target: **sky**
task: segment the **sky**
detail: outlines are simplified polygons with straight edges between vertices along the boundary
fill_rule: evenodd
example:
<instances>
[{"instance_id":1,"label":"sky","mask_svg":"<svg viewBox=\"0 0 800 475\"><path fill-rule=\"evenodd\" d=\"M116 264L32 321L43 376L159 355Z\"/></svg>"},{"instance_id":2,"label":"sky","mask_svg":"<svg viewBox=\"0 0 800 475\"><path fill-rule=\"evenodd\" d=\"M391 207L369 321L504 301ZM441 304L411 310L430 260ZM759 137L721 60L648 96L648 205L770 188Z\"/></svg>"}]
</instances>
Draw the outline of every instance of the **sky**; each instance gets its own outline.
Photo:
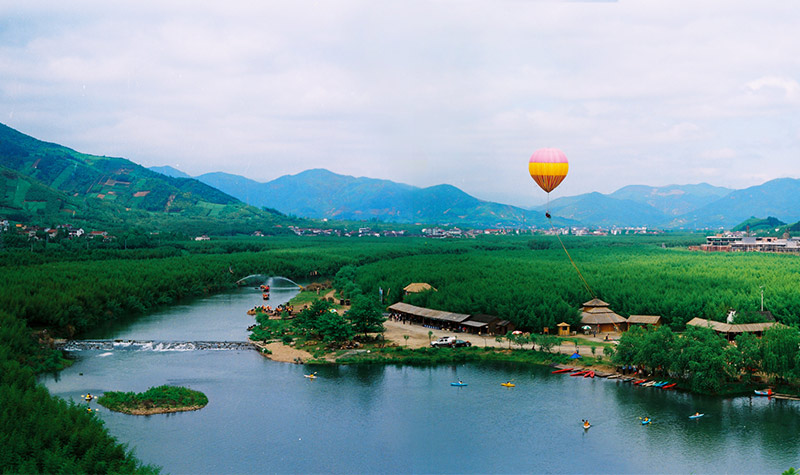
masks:
<instances>
[{"instance_id":1,"label":"sky","mask_svg":"<svg viewBox=\"0 0 800 475\"><path fill-rule=\"evenodd\" d=\"M47 1L29 0L22 2L0 2L0 122L32 136L89 154L124 157L145 166L170 165L191 175L222 171L264 182L315 167L341 174L386 179L422 187L449 183L481 199L523 206L542 204L546 196L529 177L526 165L533 151L545 147L561 148L570 160L569 174L550 199L595 191L607 194L627 185L709 184L739 189L777 178L800 176L800 9L791 1L690 0L564 1L506 0L480 1L306 1Z\"/></svg>"}]
</instances>

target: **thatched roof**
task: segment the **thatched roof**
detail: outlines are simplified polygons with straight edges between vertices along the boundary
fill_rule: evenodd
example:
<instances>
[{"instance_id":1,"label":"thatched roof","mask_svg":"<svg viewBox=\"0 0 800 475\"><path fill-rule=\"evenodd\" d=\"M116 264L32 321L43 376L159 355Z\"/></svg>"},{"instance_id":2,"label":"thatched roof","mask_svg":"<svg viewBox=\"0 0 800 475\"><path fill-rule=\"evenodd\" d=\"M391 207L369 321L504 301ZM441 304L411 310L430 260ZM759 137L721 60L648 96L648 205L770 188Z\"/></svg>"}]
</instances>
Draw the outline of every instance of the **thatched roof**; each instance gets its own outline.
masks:
<instances>
[{"instance_id":1,"label":"thatched roof","mask_svg":"<svg viewBox=\"0 0 800 475\"><path fill-rule=\"evenodd\" d=\"M590 307L609 307L609 304L599 299L595 298L583 304L583 308Z\"/></svg>"},{"instance_id":2,"label":"thatched roof","mask_svg":"<svg viewBox=\"0 0 800 475\"><path fill-rule=\"evenodd\" d=\"M471 316L467 314L460 314L449 312L430 309L416 306L401 302L398 302L388 307L389 310L410 315L436 320L440 320L452 322L461 323L468 319Z\"/></svg>"},{"instance_id":3,"label":"thatched roof","mask_svg":"<svg viewBox=\"0 0 800 475\"><path fill-rule=\"evenodd\" d=\"M762 332L776 324L775 322L740 324L730 324L699 318L694 318L687 323L687 325L694 326L709 327L717 332L725 333Z\"/></svg>"},{"instance_id":4,"label":"thatched roof","mask_svg":"<svg viewBox=\"0 0 800 475\"><path fill-rule=\"evenodd\" d=\"M583 304L583 310L581 314L581 324L585 325L618 324L628 322L625 318L617 314L608 308L609 304L599 299L596 298Z\"/></svg>"},{"instance_id":5,"label":"thatched roof","mask_svg":"<svg viewBox=\"0 0 800 475\"><path fill-rule=\"evenodd\" d=\"M629 324L658 325L661 321L661 316L651 315L630 315L627 320Z\"/></svg>"},{"instance_id":6,"label":"thatched roof","mask_svg":"<svg viewBox=\"0 0 800 475\"><path fill-rule=\"evenodd\" d=\"M416 293L431 290L437 291L430 284L426 283L412 283L404 287L404 291L408 293Z\"/></svg>"},{"instance_id":7,"label":"thatched roof","mask_svg":"<svg viewBox=\"0 0 800 475\"><path fill-rule=\"evenodd\" d=\"M556 325L558 327L562 327L567 326L565 327L570 327L570 324L569 324L565 322L562 322Z\"/></svg>"}]
</instances>

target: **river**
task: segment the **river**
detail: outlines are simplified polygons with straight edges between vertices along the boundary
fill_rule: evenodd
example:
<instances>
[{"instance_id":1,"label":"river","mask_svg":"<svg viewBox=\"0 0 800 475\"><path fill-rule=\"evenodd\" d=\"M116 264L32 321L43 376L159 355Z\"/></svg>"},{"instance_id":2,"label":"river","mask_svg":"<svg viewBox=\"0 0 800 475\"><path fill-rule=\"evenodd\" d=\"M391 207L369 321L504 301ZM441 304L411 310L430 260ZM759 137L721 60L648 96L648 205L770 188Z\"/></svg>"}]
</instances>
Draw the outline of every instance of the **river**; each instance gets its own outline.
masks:
<instances>
[{"instance_id":1,"label":"river","mask_svg":"<svg viewBox=\"0 0 800 475\"><path fill-rule=\"evenodd\" d=\"M549 368L504 364L417 366L340 366L312 367L273 362L250 350L159 351L121 348L74 352L76 363L56 376L43 376L42 381L54 395L80 403L81 394L115 390L140 391L162 384L183 385L206 393L210 404L200 411L135 417L103 409L98 414L112 435L128 445L142 461L162 466L165 473L553 473L778 473L800 465L800 403L753 397L717 398L639 387L620 382L552 375ZM262 302L260 291L250 288L174 306L93 337L144 340L244 340L252 320L244 311ZM287 300L297 291L272 289L270 306ZM584 432L580 420L589 418L593 427ZM643 427L639 417L650 416L654 424ZM707 414L697 421L687 418L696 411ZM501 382L514 379L515 388L500 387ZM312 371L319 371L316 381L302 377ZM461 379L467 387L451 387L450 382Z\"/></svg>"}]
</instances>

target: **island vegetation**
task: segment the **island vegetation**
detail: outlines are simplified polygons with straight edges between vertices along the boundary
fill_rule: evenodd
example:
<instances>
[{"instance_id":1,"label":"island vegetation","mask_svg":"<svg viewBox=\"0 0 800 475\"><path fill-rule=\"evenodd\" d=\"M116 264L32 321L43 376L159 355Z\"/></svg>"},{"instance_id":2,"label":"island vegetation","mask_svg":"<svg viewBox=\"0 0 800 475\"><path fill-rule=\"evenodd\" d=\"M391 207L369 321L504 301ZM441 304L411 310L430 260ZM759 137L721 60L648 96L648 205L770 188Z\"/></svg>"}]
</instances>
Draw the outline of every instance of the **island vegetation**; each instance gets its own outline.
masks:
<instances>
[{"instance_id":1,"label":"island vegetation","mask_svg":"<svg viewBox=\"0 0 800 475\"><path fill-rule=\"evenodd\" d=\"M208 405L208 398L202 392L183 387L163 385L156 387L152 387L142 393L113 391L104 393L98 400L99 404L114 411L137 415L145 415L198 410Z\"/></svg>"}]
</instances>

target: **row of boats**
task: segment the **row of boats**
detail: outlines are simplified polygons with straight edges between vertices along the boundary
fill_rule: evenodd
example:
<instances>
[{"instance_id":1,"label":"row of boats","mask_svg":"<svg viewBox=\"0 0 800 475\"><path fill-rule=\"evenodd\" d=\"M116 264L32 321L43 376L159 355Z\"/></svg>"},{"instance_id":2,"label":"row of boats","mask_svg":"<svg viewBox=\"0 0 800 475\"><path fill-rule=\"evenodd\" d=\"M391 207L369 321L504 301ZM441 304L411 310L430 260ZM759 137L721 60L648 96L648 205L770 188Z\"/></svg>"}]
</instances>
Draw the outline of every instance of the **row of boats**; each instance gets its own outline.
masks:
<instances>
[{"instance_id":1,"label":"row of boats","mask_svg":"<svg viewBox=\"0 0 800 475\"><path fill-rule=\"evenodd\" d=\"M633 377L627 377L617 374L613 374L611 375L602 375L610 379L619 379L623 382L627 382L644 387L654 387L664 389L671 389L678 385L676 383L668 381L660 381L644 379L637 379ZM552 371L553 374L570 373L569 376L577 377L581 376L585 378L589 377L593 378L598 374L593 370L589 370L567 367L569 368L560 368Z\"/></svg>"}]
</instances>

